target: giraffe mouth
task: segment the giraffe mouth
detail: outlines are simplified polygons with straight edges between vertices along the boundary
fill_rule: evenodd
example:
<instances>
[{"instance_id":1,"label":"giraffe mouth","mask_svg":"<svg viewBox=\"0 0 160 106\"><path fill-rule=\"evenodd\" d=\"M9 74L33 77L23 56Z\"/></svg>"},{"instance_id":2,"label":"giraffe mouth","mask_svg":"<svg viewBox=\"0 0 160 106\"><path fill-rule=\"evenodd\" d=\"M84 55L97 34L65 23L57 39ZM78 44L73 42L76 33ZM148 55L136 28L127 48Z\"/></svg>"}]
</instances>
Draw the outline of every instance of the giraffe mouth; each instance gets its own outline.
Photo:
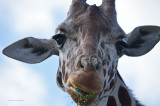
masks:
<instances>
[{"instance_id":1,"label":"giraffe mouth","mask_svg":"<svg viewBox=\"0 0 160 106\"><path fill-rule=\"evenodd\" d=\"M87 105L91 103L96 97L98 93L96 92L98 91L92 91L92 92L85 89L77 86L75 85L71 85L68 91L68 92L71 96L74 101L79 105Z\"/></svg>"}]
</instances>

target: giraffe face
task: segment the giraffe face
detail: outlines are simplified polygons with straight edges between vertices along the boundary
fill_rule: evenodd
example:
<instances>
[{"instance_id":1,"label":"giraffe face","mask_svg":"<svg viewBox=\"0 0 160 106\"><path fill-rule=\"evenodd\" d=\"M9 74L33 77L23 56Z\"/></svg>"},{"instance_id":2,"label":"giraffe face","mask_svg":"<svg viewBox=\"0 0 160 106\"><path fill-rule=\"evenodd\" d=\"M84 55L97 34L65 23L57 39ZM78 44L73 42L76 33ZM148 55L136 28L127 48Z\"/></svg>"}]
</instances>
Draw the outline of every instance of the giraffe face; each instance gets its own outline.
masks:
<instances>
[{"instance_id":1,"label":"giraffe face","mask_svg":"<svg viewBox=\"0 0 160 106\"><path fill-rule=\"evenodd\" d=\"M116 50L115 45L116 41L120 40L125 37L124 33L118 25L117 23L107 21L107 18L104 18L104 14L100 8L94 5L92 6L84 5L81 10L77 11L66 19L57 29L57 33L65 37L61 37L61 43L59 49L60 64L57 75L57 83L63 90L68 92L76 103L81 104L90 104L102 90L106 89L106 85L110 85L109 84L114 77L116 72L117 62L119 57Z\"/></svg>"},{"instance_id":2,"label":"giraffe face","mask_svg":"<svg viewBox=\"0 0 160 106\"><path fill-rule=\"evenodd\" d=\"M114 88L114 79L117 79L116 74L120 79L120 75L116 73L117 63L119 58L124 54L128 56L140 56L145 54L151 50L160 40L160 27L156 26L141 26L137 27L127 36L119 26L117 22L116 16L115 5L115 0L103 0L101 6L97 7L96 5L89 6L86 2L86 0L72 0L72 4L68 13L67 19L57 28L57 34L50 39L40 39L29 37L22 39L10 45L3 50L3 54L14 59L24 62L32 64L38 63L48 58L54 54L59 56L59 68L57 74L57 83L62 90L68 92L76 103L80 105L86 105L90 104L94 101L96 97L100 97L102 93L102 95L110 89ZM113 99L109 98L108 101L113 101ZM125 92L121 88L120 91Z\"/></svg>"}]
</instances>

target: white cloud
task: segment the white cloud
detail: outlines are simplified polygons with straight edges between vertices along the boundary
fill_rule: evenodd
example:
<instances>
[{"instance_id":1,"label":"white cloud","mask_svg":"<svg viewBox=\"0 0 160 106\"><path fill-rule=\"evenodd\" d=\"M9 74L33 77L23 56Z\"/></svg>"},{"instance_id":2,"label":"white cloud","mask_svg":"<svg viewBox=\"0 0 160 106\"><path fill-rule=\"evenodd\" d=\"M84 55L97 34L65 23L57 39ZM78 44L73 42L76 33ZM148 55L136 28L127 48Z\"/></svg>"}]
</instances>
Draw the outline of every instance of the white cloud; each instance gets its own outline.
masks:
<instances>
[{"instance_id":1,"label":"white cloud","mask_svg":"<svg viewBox=\"0 0 160 106\"><path fill-rule=\"evenodd\" d=\"M24 64L17 62L14 60L9 59L9 60L5 58L5 62L4 59L2 64L0 64L0 105L5 106L46 106L46 97L47 99L46 85L45 85L42 77L36 73L31 69L25 66L24 65ZM0 54L0 58L2 59L1 56Z\"/></svg>"},{"instance_id":2,"label":"white cloud","mask_svg":"<svg viewBox=\"0 0 160 106\"><path fill-rule=\"evenodd\" d=\"M16 0L12 0L10 1L2 1L0 4L0 10L4 10L7 12L4 12L2 16L4 15L9 23L11 27L11 30L12 28L14 33L15 31L17 35L24 35L24 33L26 37L26 34L31 36L32 35L34 34L34 36L39 37L45 36L50 37L54 34L54 31L57 25L57 23L54 18L55 17L54 15L58 13L57 10L60 10L65 12L68 10L70 2L70 0L60 0L62 1L54 0L20 0L22 1ZM58 18L62 18L64 17L60 17ZM38 34L40 35L37 35Z\"/></svg>"},{"instance_id":3,"label":"white cloud","mask_svg":"<svg viewBox=\"0 0 160 106\"><path fill-rule=\"evenodd\" d=\"M137 26L142 25L160 25L160 21L159 20L160 16L159 14L160 6L159 8L160 1L158 0L118 0L116 1L116 5L117 11L118 21L120 25L127 33L131 31L131 30Z\"/></svg>"},{"instance_id":4,"label":"white cloud","mask_svg":"<svg viewBox=\"0 0 160 106\"><path fill-rule=\"evenodd\" d=\"M96 4L98 6L102 4L102 0L87 0L87 3L91 5Z\"/></svg>"}]
</instances>

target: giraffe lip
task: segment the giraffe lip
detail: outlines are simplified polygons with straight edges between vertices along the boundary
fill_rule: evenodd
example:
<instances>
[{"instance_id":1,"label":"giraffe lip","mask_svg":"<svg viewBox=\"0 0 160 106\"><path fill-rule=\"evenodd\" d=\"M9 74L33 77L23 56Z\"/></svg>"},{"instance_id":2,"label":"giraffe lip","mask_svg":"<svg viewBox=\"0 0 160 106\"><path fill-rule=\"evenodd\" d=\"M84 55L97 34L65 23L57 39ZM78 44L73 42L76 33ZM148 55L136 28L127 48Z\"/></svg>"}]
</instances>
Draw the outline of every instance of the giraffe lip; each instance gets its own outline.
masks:
<instances>
[{"instance_id":1,"label":"giraffe lip","mask_svg":"<svg viewBox=\"0 0 160 106\"><path fill-rule=\"evenodd\" d=\"M75 90L83 95L89 95L90 93L83 90L79 88L75 88Z\"/></svg>"},{"instance_id":2,"label":"giraffe lip","mask_svg":"<svg viewBox=\"0 0 160 106\"><path fill-rule=\"evenodd\" d=\"M91 93L85 91L79 88L75 88L71 87L69 88L76 93L78 95L79 94L80 95L84 95L85 96L86 95L90 95Z\"/></svg>"},{"instance_id":3,"label":"giraffe lip","mask_svg":"<svg viewBox=\"0 0 160 106\"><path fill-rule=\"evenodd\" d=\"M97 94L97 91L91 91L81 87L82 86L80 86L73 84L68 85L71 86L69 87L73 89L71 90L75 90L74 91L82 94L85 95L93 94L93 95Z\"/></svg>"},{"instance_id":4,"label":"giraffe lip","mask_svg":"<svg viewBox=\"0 0 160 106\"><path fill-rule=\"evenodd\" d=\"M74 94L74 97L73 95L71 96L76 103L80 105L84 105L89 104L94 100L97 95L97 92L96 91L92 92L87 91L81 88L76 86L77 85L72 85L71 84L70 89Z\"/></svg>"}]
</instances>

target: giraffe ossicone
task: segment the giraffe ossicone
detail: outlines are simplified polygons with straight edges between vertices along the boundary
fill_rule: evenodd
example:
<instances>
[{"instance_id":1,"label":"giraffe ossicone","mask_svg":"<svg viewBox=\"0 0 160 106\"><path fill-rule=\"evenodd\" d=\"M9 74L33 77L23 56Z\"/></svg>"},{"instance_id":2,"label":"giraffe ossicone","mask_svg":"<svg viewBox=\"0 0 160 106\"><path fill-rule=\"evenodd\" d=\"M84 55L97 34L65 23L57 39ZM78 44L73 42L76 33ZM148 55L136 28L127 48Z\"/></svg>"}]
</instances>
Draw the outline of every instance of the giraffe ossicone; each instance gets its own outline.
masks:
<instances>
[{"instance_id":1,"label":"giraffe ossicone","mask_svg":"<svg viewBox=\"0 0 160 106\"><path fill-rule=\"evenodd\" d=\"M119 58L124 55L131 56L139 56L143 55L147 53L159 42L160 38L160 26L142 26L136 27L130 34L126 34L119 25L117 21L115 6L115 0L103 0L100 6L86 4L86 0L73 0L71 5L65 21L60 24L56 30L56 34L50 39L39 39L31 37L25 38L14 43L4 49L3 53L9 57L13 58L20 61L32 64L41 62L46 59L53 55L59 56L59 66L57 74L57 83L60 88L64 91L69 93L74 101L79 105L100 106L139 106L141 105L133 96L123 81L117 70L117 66Z\"/></svg>"}]
</instances>

